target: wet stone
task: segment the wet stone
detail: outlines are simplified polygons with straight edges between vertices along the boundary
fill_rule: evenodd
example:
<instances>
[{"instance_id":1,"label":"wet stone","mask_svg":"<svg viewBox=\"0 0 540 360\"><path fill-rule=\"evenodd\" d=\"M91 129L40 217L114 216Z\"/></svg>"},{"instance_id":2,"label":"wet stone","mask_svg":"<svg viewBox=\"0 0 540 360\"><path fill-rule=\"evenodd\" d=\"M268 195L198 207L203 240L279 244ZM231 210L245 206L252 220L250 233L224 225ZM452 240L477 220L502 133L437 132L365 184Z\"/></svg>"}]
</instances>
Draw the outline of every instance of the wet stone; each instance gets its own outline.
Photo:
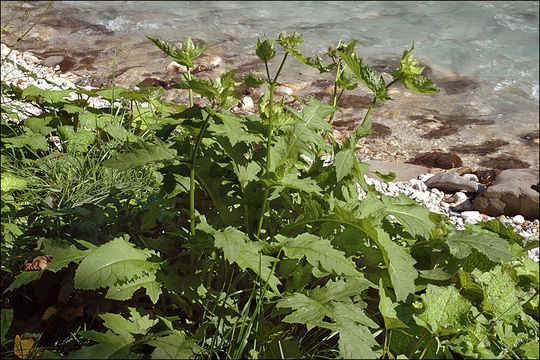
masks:
<instances>
[{"instance_id":1,"label":"wet stone","mask_svg":"<svg viewBox=\"0 0 540 360\"><path fill-rule=\"evenodd\" d=\"M434 80L438 87L444 90L447 94L451 95L469 92L479 87L479 84L471 79L463 77L458 77L456 78L450 78L436 79Z\"/></svg>"},{"instance_id":2,"label":"wet stone","mask_svg":"<svg viewBox=\"0 0 540 360\"><path fill-rule=\"evenodd\" d=\"M458 133L459 131L456 127L447 125L442 125L440 128L433 130L428 133L421 136L422 138L429 139L437 139Z\"/></svg>"},{"instance_id":3,"label":"wet stone","mask_svg":"<svg viewBox=\"0 0 540 360\"><path fill-rule=\"evenodd\" d=\"M386 125L374 122L373 124L372 122L372 134L369 136L376 138L385 138L392 134L390 127L386 126Z\"/></svg>"},{"instance_id":4,"label":"wet stone","mask_svg":"<svg viewBox=\"0 0 540 360\"><path fill-rule=\"evenodd\" d=\"M497 169L490 169L488 170L477 170L477 171L473 173L477 176L478 180L481 184L488 185L495 179L496 175L502 171L503 170Z\"/></svg>"},{"instance_id":5,"label":"wet stone","mask_svg":"<svg viewBox=\"0 0 540 360\"><path fill-rule=\"evenodd\" d=\"M501 156L490 158L479 163L481 166L505 170L506 169L510 169L529 168L530 164L515 157L511 155L501 155Z\"/></svg>"},{"instance_id":6,"label":"wet stone","mask_svg":"<svg viewBox=\"0 0 540 360\"><path fill-rule=\"evenodd\" d=\"M462 162L461 158L454 153L433 152L426 153L420 154L408 162L413 164L420 165L432 168L439 168L448 169L462 166Z\"/></svg>"},{"instance_id":7,"label":"wet stone","mask_svg":"<svg viewBox=\"0 0 540 360\"><path fill-rule=\"evenodd\" d=\"M481 144L477 145L465 145L455 146L450 148L452 151L464 154L468 154L487 155L495 152L501 147L509 144L509 142L501 139L495 139L491 140L488 140Z\"/></svg>"}]
</instances>

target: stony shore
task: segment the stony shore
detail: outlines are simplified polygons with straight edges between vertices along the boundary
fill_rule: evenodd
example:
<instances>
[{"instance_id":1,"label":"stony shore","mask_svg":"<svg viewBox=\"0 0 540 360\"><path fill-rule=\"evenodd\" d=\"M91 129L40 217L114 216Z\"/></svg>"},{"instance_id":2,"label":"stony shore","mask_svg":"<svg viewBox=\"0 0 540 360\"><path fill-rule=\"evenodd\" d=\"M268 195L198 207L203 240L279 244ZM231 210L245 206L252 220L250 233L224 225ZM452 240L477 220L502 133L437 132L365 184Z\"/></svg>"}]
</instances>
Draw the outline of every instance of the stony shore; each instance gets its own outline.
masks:
<instances>
[{"instance_id":1,"label":"stony shore","mask_svg":"<svg viewBox=\"0 0 540 360\"><path fill-rule=\"evenodd\" d=\"M387 134L390 128L375 121L373 136L362 139L362 150L358 155L359 160L371 162L373 171L376 169L383 173L394 171L398 176L394 182L382 182L372 175L368 179L368 183L373 184L379 192L392 196L403 193L434 212L447 215L459 230L467 223L475 223L496 218L509 225L519 234L532 240L539 238L539 228L538 209L538 170L530 169L524 170L533 177L532 184L533 192L529 191L527 196L531 197L533 213L523 214L519 213L499 214L491 216L475 209L476 197L486 197L491 184L496 184L499 175L509 168L531 166L513 166L492 169L494 173L482 180L482 171L490 170L478 166L478 157L475 162L460 153L459 165L442 168L437 159L427 163L428 167L419 166L429 157L417 157L417 165L405 164L419 154L425 154L425 146ZM105 83L99 84L90 82L89 78L73 72L61 70L66 58L58 54L56 58L41 58L32 53L9 49L6 45L2 43L2 81L15 84L23 88L32 84L45 89L63 89L94 85L111 86ZM199 77L213 76L227 61L221 56L215 54L203 57L203 61L199 63ZM353 111L346 107L343 113L344 117L337 117L334 123L335 136L337 140L342 140L358 121L347 117ZM289 95L293 93L301 99L312 93L308 91L309 84L284 85L279 91L278 95L285 96L287 101L294 106L294 99ZM244 99L234 110L240 114L246 114L255 111L253 104L260 95L260 89L243 93ZM170 65L163 72L165 80L150 77L142 80L150 85L159 85L167 88L181 70ZM454 174L459 183L451 188L430 184L428 180L445 173ZM186 102L186 95L179 90L170 89L167 95L172 101ZM38 79L27 76L8 61L3 61L6 57L36 74ZM367 100L360 96L356 98L352 95L346 101L362 104ZM538 262L539 253L537 248L529 251L529 256ZM330 96L327 82L319 85L327 88L319 95L324 98ZM108 102L104 100L99 101L91 106L106 106ZM428 148L444 154L449 149L441 148ZM484 154L482 147L478 147L472 154ZM471 182L473 188L464 187L462 180ZM376 110L384 112L384 104ZM116 84L128 86L134 83L129 84L120 82ZM405 91L399 90L401 95L407 97ZM57 87L48 83L42 79L57 84ZM534 193L534 181L536 181L536 188Z\"/></svg>"}]
</instances>

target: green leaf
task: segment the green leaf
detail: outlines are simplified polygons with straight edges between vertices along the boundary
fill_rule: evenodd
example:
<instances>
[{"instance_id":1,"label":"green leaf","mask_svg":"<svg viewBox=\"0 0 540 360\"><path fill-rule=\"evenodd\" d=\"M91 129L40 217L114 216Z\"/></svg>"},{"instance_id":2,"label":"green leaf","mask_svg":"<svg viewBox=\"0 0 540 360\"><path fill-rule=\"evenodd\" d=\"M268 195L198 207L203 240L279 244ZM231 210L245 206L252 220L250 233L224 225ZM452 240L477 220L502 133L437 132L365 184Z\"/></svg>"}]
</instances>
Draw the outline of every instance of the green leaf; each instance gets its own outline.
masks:
<instances>
[{"instance_id":1,"label":"green leaf","mask_svg":"<svg viewBox=\"0 0 540 360\"><path fill-rule=\"evenodd\" d=\"M147 342L147 344L155 347L155 348L151 355L151 359L188 359L193 357L201 352L201 348L191 339L187 339L184 333L175 329L173 333L168 335L159 337L153 340Z\"/></svg>"},{"instance_id":2,"label":"green leaf","mask_svg":"<svg viewBox=\"0 0 540 360\"><path fill-rule=\"evenodd\" d=\"M159 48L168 56L172 59L180 64L185 66L189 68L193 68L193 60L186 51L180 50L175 46L169 42L146 36L146 38L152 42ZM186 47L188 47L190 43L186 42ZM191 40L188 38L191 44Z\"/></svg>"},{"instance_id":3,"label":"green leaf","mask_svg":"<svg viewBox=\"0 0 540 360\"><path fill-rule=\"evenodd\" d=\"M439 93L440 91L431 79L424 77L420 75L425 67L419 67L419 61L414 58L414 42L409 50L404 50L400 63L400 67L393 71L392 75L397 82L405 84L411 90L421 93Z\"/></svg>"},{"instance_id":4,"label":"green leaf","mask_svg":"<svg viewBox=\"0 0 540 360\"><path fill-rule=\"evenodd\" d=\"M279 294L277 287L281 282L272 272L272 261L277 261L273 257L261 254L262 246L263 245L250 241L247 235L239 230L232 227L229 227L222 231L216 231L206 226L205 231L213 235L215 240L214 245L223 250L225 258L232 264L234 262L243 270L249 268L255 272L263 281L267 281L272 290L277 294Z\"/></svg>"},{"instance_id":5,"label":"green leaf","mask_svg":"<svg viewBox=\"0 0 540 360\"><path fill-rule=\"evenodd\" d=\"M69 94L74 91L70 89L62 90L45 90L35 86L36 85L30 85L22 91L22 98L34 98L43 97L47 101L54 103L60 102L60 101L69 96Z\"/></svg>"},{"instance_id":6,"label":"green leaf","mask_svg":"<svg viewBox=\"0 0 540 360\"><path fill-rule=\"evenodd\" d=\"M303 34L299 34L295 32L294 33L289 35L284 32L280 33L278 38L278 42L282 47L287 48L291 47L293 48L298 46L302 44L304 40L303 38Z\"/></svg>"},{"instance_id":7,"label":"green leaf","mask_svg":"<svg viewBox=\"0 0 540 360\"><path fill-rule=\"evenodd\" d=\"M98 90L95 92L97 95L102 97L107 100L112 101L110 100L115 100L122 97L123 94L125 93L126 89L122 87L113 87L115 88L110 88Z\"/></svg>"},{"instance_id":8,"label":"green leaf","mask_svg":"<svg viewBox=\"0 0 540 360\"><path fill-rule=\"evenodd\" d=\"M477 270L472 271L474 276L482 283L484 291L484 300L482 304L483 310L496 317L517 325L518 317L523 311L518 295L516 291L516 286L507 272L500 265L488 272L481 272Z\"/></svg>"},{"instance_id":9,"label":"green leaf","mask_svg":"<svg viewBox=\"0 0 540 360\"><path fill-rule=\"evenodd\" d=\"M495 234L490 232L467 230L461 231L454 231L446 237L446 242L452 254L453 255L460 259L464 258L470 255L473 248L484 254L492 261L496 263L507 262L515 259L515 256L510 253L507 249L508 242Z\"/></svg>"},{"instance_id":10,"label":"green leaf","mask_svg":"<svg viewBox=\"0 0 540 360\"><path fill-rule=\"evenodd\" d=\"M76 271L74 281L74 285L75 289L92 290L107 287L116 286L120 283L135 279L145 275L154 273L159 265L146 260L153 254L150 250L142 250L134 248L132 244L127 241L128 235L123 237L119 237L100 246L82 260Z\"/></svg>"},{"instance_id":11,"label":"green leaf","mask_svg":"<svg viewBox=\"0 0 540 360\"><path fill-rule=\"evenodd\" d=\"M8 341L5 337L11 325L13 318L13 309L1 309L1 315L0 342L2 346Z\"/></svg>"},{"instance_id":12,"label":"green leaf","mask_svg":"<svg viewBox=\"0 0 540 360\"><path fill-rule=\"evenodd\" d=\"M123 358L128 358L130 344L126 343L120 336L113 334L110 330L106 333L102 333L92 330L87 331L79 331L78 334L86 338L99 342L99 344L90 346L84 346L79 350L71 352L65 358L72 359L100 359Z\"/></svg>"},{"instance_id":13,"label":"green leaf","mask_svg":"<svg viewBox=\"0 0 540 360\"><path fill-rule=\"evenodd\" d=\"M136 143L130 143L126 145L127 152L117 155L103 162L103 166L124 170L135 168L154 162L160 162L174 159L176 156L176 150L169 148L168 144L156 138L156 145L139 139Z\"/></svg>"},{"instance_id":14,"label":"green leaf","mask_svg":"<svg viewBox=\"0 0 540 360\"><path fill-rule=\"evenodd\" d=\"M379 298L380 296L379 305L379 309L383 317L386 329L391 329L404 328L408 327L398 317L395 307L395 305L389 297L387 296L383 280L382 278L379 278Z\"/></svg>"},{"instance_id":15,"label":"green leaf","mask_svg":"<svg viewBox=\"0 0 540 360\"><path fill-rule=\"evenodd\" d=\"M452 286L437 286L428 284L425 294L422 294L421 297L425 307L425 311L418 315L413 316L418 325L422 326L429 330L433 335L444 335L455 334L467 328L468 326L467 314L471 308L471 304L462 296L461 296L456 288Z\"/></svg>"},{"instance_id":16,"label":"green leaf","mask_svg":"<svg viewBox=\"0 0 540 360\"><path fill-rule=\"evenodd\" d=\"M353 262L345 257L343 252L334 249L329 241L308 233L304 233L293 239L279 235L275 238L279 241L286 256L290 258L301 259L305 257L308 262L316 268L320 266L320 268L326 271L335 273L339 275L352 276L361 276Z\"/></svg>"},{"instance_id":17,"label":"green leaf","mask_svg":"<svg viewBox=\"0 0 540 360\"><path fill-rule=\"evenodd\" d=\"M90 146L95 143L96 137L96 133L82 129L80 129L75 133L73 126L61 126L57 128L61 139L65 142L66 146L70 152L83 152L87 151Z\"/></svg>"},{"instance_id":18,"label":"green leaf","mask_svg":"<svg viewBox=\"0 0 540 360\"><path fill-rule=\"evenodd\" d=\"M354 161L356 161L355 155L354 155L353 151L349 150L342 150L335 155L333 166L336 168L336 178L337 182L341 181L345 176L349 175L354 165Z\"/></svg>"},{"instance_id":19,"label":"green leaf","mask_svg":"<svg viewBox=\"0 0 540 360\"><path fill-rule=\"evenodd\" d=\"M129 306L130 315L131 315L129 319L124 318L121 314L109 313L100 314L99 317L105 321L103 325L122 337L126 343L133 342L134 340L133 334L146 334L149 329L159 321L158 319L150 319L149 315L141 316L135 308Z\"/></svg>"},{"instance_id":20,"label":"green leaf","mask_svg":"<svg viewBox=\"0 0 540 360\"><path fill-rule=\"evenodd\" d=\"M351 321L341 322L332 329L339 332L339 343L340 355L345 359L374 359L379 358L379 355L371 350L379 344L375 340L373 335L366 326L358 325Z\"/></svg>"},{"instance_id":21,"label":"green leaf","mask_svg":"<svg viewBox=\"0 0 540 360\"><path fill-rule=\"evenodd\" d=\"M124 283L109 287L107 294L105 296L106 299L119 300L129 300L132 296L135 291L141 288L146 288L146 293L154 304L158 301L159 297L162 292L160 283L156 281L155 274L151 273L151 274L141 276L133 280L129 280L125 283Z\"/></svg>"},{"instance_id":22,"label":"green leaf","mask_svg":"<svg viewBox=\"0 0 540 360\"><path fill-rule=\"evenodd\" d=\"M322 60L318 54L314 57L306 57L299 49L287 47L285 51L292 54L296 59L302 63L312 67L318 69L320 73L330 72L335 66L335 64L331 64L327 67L324 66Z\"/></svg>"},{"instance_id":23,"label":"green leaf","mask_svg":"<svg viewBox=\"0 0 540 360\"><path fill-rule=\"evenodd\" d=\"M55 272L67 267L71 262L80 263L84 257L90 254L93 250L81 250L77 249L74 245L69 245L63 242L59 242L55 243L50 239L43 239L44 248L42 251L43 254L51 255L53 259L46 269L47 270Z\"/></svg>"},{"instance_id":24,"label":"green leaf","mask_svg":"<svg viewBox=\"0 0 540 360\"><path fill-rule=\"evenodd\" d=\"M24 271L17 275L14 280L3 292L3 294L4 294L11 290L18 288L31 282L37 280L42 276L44 272L42 271Z\"/></svg>"},{"instance_id":25,"label":"green leaf","mask_svg":"<svg viewBox=\"0 0 540 360\"><path fill-rule=\"evenodd\" d=\"M11 173L3 172L1 175L1 180L0 185L2 194L17 190L22 190L26 188L27 184L27 180L23 178L17 176Z\"/></svg>"},{"instance_id":26,"label":"green leaf","mask_svg":"<svg viewBox=\"0 0 540 360\"><path fill-rule=\"evenodd\" d=\"M437 226L429 215L430 213L428 209L420 205L402 193L397 197L383 197L381 201L383 205L383 212L385 216L390 215L394 216L405 229L409 233L414 236L419 236L428 237Z\"/></svg>"},{"instance_id":27,"label":"green leaf","mask_svg":"<svg viewBox=\"0 0 540 360\"><path fill-rule=\"evenodd\" d=\"M199 94L203 97L207 97L211 101L216 99L219 93L219 92L211 81L201 79L194 77L190 79L185 79L180 83L173 84L172 87L175 88L191 90Z\"/></svg>"},{"instance_id":28,"label":"green leaf","mask_svg":"<svg viewBox=\"0 0 540 360\"><path fill-rule=\"evenodd\" d=\"M377 244L381 250L396 296L396 301L405 301L408 295L415 292L415 280L418 276L418 271L413 267L416 262L406 251L403 247L395 243L390 239L388 234L377 228L378 237L377 238Z\"/></svg>"},{"instance_id":29,"label":"green leaf","mask_svg":"<svg viewBox=\"0 0 540 360\"><path fill-rule=\"evenodd\" d=\"M375 174L381 179L386 182L390 182L394 180L396 176L397 175L393 172L389 172L388 174L383 174L378 171L375 171Z\"/></svg>"},{"instance_id":30,"label":"green leaf","mask_svg":"<svg viewBox=\"0 0 540 360\"><path fill-rule=\"evenodd\" d=\"M250 71L249 75L244 75L242 79L242 83L243 82L245 86L250 87L257 87L265 83L265 80L261 78L254 76Z\"/></svg>"},{"instance_id":31,"label":"green leaf","mask_svg":"<svg viewBox=\"0 0 540 360\"><path fill-rule=\"evenodd\" d=\"M387 95L387 90L385 82L382 76L377 74L369 68L362 58L355 53L348 55L338 50L337 52L345 62L358 80L362 81L368 88L372 90L376 97L377 101L385 102L391 98Z\"/></svg>"},{"instance_id":32,"label":"green leaf","mask_svg":"<svg viewBox=\"0 0 540 360\"><path fill-rule=\"evenodd\" d=\"M261 42L260 38L258 38L257 43L256 53L258 57L262 60L266 62L270 60L275 56L276 52L273 45L271 40L269 39L265 39L265 40Z\"/></svg>"},{"instance_id":33,"label":"green leaf","mask_svg":"<svg viewBox=\"0 0 540 360\"><path fill-rule=\"evenodd\" d=\"M19 136L11 137L2 137L2 142L12 145L5 148L13 148L11 147L20 148L26 146L34 150L38 150L47 151L48 149L48 145L46 137L44 135L35 133L28 133Z\"/></svg>"}]
</instances>

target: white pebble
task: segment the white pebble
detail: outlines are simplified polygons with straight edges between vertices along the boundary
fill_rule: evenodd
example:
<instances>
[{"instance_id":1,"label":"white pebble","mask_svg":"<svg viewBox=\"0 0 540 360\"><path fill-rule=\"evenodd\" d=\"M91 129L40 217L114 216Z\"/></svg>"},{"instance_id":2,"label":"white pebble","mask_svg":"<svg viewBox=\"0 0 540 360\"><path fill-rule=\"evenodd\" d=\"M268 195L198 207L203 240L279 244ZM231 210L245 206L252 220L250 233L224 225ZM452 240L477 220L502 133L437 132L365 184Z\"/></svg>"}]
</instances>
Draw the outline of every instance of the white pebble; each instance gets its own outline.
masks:
<instances>
[{"instance_id":1,"label":"white pebble","mask_svg":"<svg viewBox=\"0 0 540 360\"><path fill-rule=\"evenodd\" d=\"M515 224L521 224L525 222L525 220L523 216L521 215L517 215L513 217L512 220Z\"/></svg>"},{"instance_id":2,"label":"white pebble","mask_svg":"<svg viewBox=\"0 0 540 360\"><path fill-rule=\"evenodd\" d=\"M464 178L470 181L477 182L479 181L478 177L474 174L467 173L469 174L464 174L463 173L462 178Z\"/></svg>"},{"instance_id":3,"label":"white pebble","mask_svg":"<svg viewBox=\"0 0 540 360\"><path fill-rule=\"evenodd\" d=\"M482 221L483 218L481 214L477 211L465 211L461 213L462 218L463 216L464 221L468 223L475 224L481 221Z\"/></svg>"}]
</instances>

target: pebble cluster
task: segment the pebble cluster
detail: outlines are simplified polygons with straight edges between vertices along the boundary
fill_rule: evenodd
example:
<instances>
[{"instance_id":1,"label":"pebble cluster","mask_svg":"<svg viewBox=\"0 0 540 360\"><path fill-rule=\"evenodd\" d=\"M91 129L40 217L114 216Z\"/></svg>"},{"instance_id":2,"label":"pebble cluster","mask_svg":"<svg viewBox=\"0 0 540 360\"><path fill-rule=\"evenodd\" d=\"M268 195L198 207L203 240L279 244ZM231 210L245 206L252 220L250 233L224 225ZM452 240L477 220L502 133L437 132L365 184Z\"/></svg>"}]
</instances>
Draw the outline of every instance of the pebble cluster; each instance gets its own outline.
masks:
<instances>
[{"instance_id":1,"label":"pebble cluster","mask_svg":"<svg viewBox=\"0 0 540 360\"><path fill-rule=\"evenodd\" d=\"M424 183L434 174L425 174L416 179L412 179L406 182L386 182L366 177L367 183L374 186L379 192L391 196L397 196L402 193L421 204L427 207L430 211L448 216L451 223L455 224L457 229L463 229L466 223L473 224L495 218L471 210L471 204L466 194L462 192L457 192L453 194L449 194L435 188L430 188ZM22 53L16 50L12 50L2 43L1 48L1 73L2 81L8 84L14 84L22 88L32 85L47 90L76 89L75 83L77 76L71 73L60 73L58 65L54 68L40 65L40 60L31 53ZM503 215L496 218L502 222L511 226L516 233L527 238L538 239L539 233L539 220L529 221L519 214L511 218ZM23 113L39 115L39 109L28 104L19 102L14 104L13 100L2 97L2 104L8 105L12 104L19 108L21 119L27 116ZM99 98L89 98L89 106L99 108L110 106L109 102L105 99ZM529 256L535 261L539 261L539 247L529 251ZM19 65L37 75L37 79L21 70ZM243 106L254 106L247 99L243 99ZM70 99L75 99L77 95L73 91L70 95Z\"/></svg>"}]
</instances>

